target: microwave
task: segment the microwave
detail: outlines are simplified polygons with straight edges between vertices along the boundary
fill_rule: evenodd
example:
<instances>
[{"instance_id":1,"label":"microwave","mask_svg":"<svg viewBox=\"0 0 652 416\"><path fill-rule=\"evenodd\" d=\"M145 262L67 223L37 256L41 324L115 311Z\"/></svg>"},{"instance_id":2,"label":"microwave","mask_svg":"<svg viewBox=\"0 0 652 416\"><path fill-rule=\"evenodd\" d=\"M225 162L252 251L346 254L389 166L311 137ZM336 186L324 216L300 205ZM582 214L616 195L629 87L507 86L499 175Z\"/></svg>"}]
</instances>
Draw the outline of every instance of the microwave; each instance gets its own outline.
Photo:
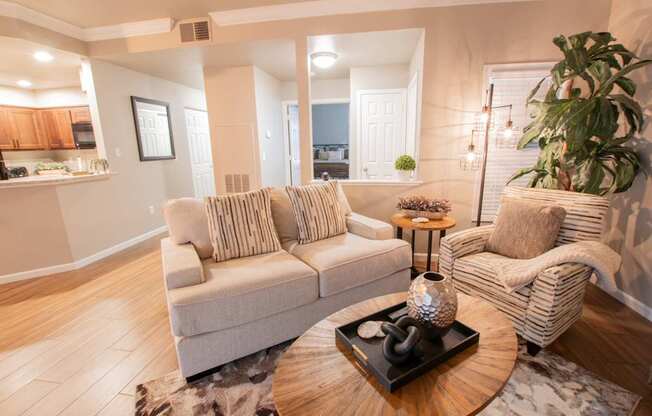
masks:
<instances>
[{"instance_id":1,"label":"microwave","mask_svg":"<svg viewBox=\"0 0 652 416\"><path fill-rule=\"evenodd\" d=\"M92 149L96 148L96 144L93 129L92 124L88 122L83 122L79 123L73 123L72 126L73 135L76 148L81 149Z\"/></svg>"}]
</instances>

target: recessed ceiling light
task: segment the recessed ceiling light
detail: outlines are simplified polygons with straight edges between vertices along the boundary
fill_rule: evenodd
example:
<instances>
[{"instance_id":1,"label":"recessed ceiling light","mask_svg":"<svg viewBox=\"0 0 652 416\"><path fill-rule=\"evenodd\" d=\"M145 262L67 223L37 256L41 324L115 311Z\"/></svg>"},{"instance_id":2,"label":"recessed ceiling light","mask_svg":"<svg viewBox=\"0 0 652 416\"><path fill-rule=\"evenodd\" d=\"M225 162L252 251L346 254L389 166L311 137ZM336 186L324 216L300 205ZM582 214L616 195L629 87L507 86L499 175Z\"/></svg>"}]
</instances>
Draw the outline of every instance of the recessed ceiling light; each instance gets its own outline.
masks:
<instances>
[{"instance_id":1,"label":"recessed ceiling light","mask_svg":"<svg viewBox=\"0 0 652 416\"><path fill-rule=\"evenodd\" d=\"M332 67L335 63L338 57L337 53L331 52L316 52L311 54L311 62L317 67L322 69L326 69Z\"/></svg>"},{"instance_id":2,"label":"recessed ceiling light","mask_svg":"<svg viewBox=\"0 0 652 416\"><path fill-rule=\"evenodd\" d=\"M17 85L24 88L28 88L32 86L32 84L30 81L26 80L19 80L18 82L17 80Z\"/></svg>"},{"instance_id":3,"label":"recessed ceiling light","mask_svg":"<svg viewBox=\"0 0 652 416\"><path fill-rule=\"evenodd\" d=\"M51 54L45 51L38 51L33 54L34 59L35 59L40 62L49 62L53 60L54 58Z\"/></svg>"}]
</instances>

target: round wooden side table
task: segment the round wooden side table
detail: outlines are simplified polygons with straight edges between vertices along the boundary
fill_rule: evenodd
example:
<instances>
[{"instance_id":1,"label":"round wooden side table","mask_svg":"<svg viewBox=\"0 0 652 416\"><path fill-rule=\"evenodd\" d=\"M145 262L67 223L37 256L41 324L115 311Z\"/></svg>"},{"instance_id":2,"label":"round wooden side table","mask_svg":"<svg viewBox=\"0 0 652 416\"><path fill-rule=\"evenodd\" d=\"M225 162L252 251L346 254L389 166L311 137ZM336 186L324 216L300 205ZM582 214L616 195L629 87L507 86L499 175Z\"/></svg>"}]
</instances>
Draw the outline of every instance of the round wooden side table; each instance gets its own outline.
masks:
<instances>
[{"instance_id":1,"label":"round wooden side table","mask_svg":"<svg viewBox=\"0 0 652 416\"><path fill-rule=\"evenodd\" d=\"M475 415L490 403L503 388L512 373L517 357L517 337L511 321L488 302L458 293L458 321L480 332L479 345L463 351L392 393L388 392L369 374L360 368L350 352L339 349L336 345L335 328L404 301L407 295L403 292L378 297L350 306L331 315L318 323L295 341L283 355L274 374L272 388L275 405L280 416L311 415L436 415L459 416Z\"/></svg>"},{"instance_id":2,"label":"round wooden side table","mask_svg":"<svg viewBox=\"0 0 652 416\"><path fill-rule=\"evenodd\" d=\"M447 216L439 220L430 220L424 223L416 223L411 221L412 219L401 213L396 213L391 218L392 224L396 226L396 238L402 239L403 235L403 229L412 230L412 250L413 276L418 273L414 267L415 234L417 230L428 232L428 245L426 271L431 271L431 266L432 236L433 231L439 231L440 235L440 241L446 234L446 230L456 226L456 220L449 216Z\"/></svg>"}]
</instances>

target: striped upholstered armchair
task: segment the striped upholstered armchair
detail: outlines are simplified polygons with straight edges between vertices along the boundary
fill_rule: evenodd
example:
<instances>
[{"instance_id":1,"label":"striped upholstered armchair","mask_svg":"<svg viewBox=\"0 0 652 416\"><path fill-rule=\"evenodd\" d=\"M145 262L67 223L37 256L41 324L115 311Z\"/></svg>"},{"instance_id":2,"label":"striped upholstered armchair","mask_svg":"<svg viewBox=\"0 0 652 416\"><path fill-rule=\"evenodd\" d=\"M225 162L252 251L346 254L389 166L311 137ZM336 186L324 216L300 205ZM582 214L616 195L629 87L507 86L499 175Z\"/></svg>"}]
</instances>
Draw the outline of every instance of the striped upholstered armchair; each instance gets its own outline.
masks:
<instances>
[{"instance_id":1,"label":"striped upholstered armchair","mask_svg":"<svg viewBox=\"0 0 652 416\"><path fill-rule=\"evenodd\" d=\"M453 279L457 289L466 294L488 300L511 319L517 332L527 341L528 352L533 355L550 344L581 317L584 296L586 285L593 271L590 267L575 263L567 263L546 269L530 284L511 293L507 292L496 278L491 264L506 259L498 254L484 251L485 245L493 229L494 225L487 225L451 234L443 239L440 248L440 271ZM534 202L551 203L565 208L567 214L556 240L555 246L581 241L592 240L599 241L608 207L608 199L597 196L570 192L530 188L506 187L502 196Z\"/></svg>"}]
</instances>

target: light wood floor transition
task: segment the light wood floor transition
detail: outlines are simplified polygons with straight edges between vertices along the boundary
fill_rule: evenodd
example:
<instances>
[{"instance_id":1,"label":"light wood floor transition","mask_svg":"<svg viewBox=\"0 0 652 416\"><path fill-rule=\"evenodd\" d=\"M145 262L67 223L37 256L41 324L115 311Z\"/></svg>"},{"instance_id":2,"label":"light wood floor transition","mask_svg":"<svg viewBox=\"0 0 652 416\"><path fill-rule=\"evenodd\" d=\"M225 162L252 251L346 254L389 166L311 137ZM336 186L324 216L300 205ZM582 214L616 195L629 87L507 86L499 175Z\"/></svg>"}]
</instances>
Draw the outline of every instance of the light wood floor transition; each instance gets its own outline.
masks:
<instances>
[{"instance_id":1,"label":"light wood floor transition","mask_svg":"<svg viewBox=\"0 0 652 416\"><path fill-rule=\"evenodd\" d=\"M154 238L84 269L0 286L0 416L21 415L133 415L133 397L137 383L160 376L176 369L177 363L169 327L163 289L158 239ZM553 351L645 397L635 415L652 414L652 387L646 383L652 362L652 324L591 285L586 298L583 318L550 347Z\"/></svg>"}]
</instances>

